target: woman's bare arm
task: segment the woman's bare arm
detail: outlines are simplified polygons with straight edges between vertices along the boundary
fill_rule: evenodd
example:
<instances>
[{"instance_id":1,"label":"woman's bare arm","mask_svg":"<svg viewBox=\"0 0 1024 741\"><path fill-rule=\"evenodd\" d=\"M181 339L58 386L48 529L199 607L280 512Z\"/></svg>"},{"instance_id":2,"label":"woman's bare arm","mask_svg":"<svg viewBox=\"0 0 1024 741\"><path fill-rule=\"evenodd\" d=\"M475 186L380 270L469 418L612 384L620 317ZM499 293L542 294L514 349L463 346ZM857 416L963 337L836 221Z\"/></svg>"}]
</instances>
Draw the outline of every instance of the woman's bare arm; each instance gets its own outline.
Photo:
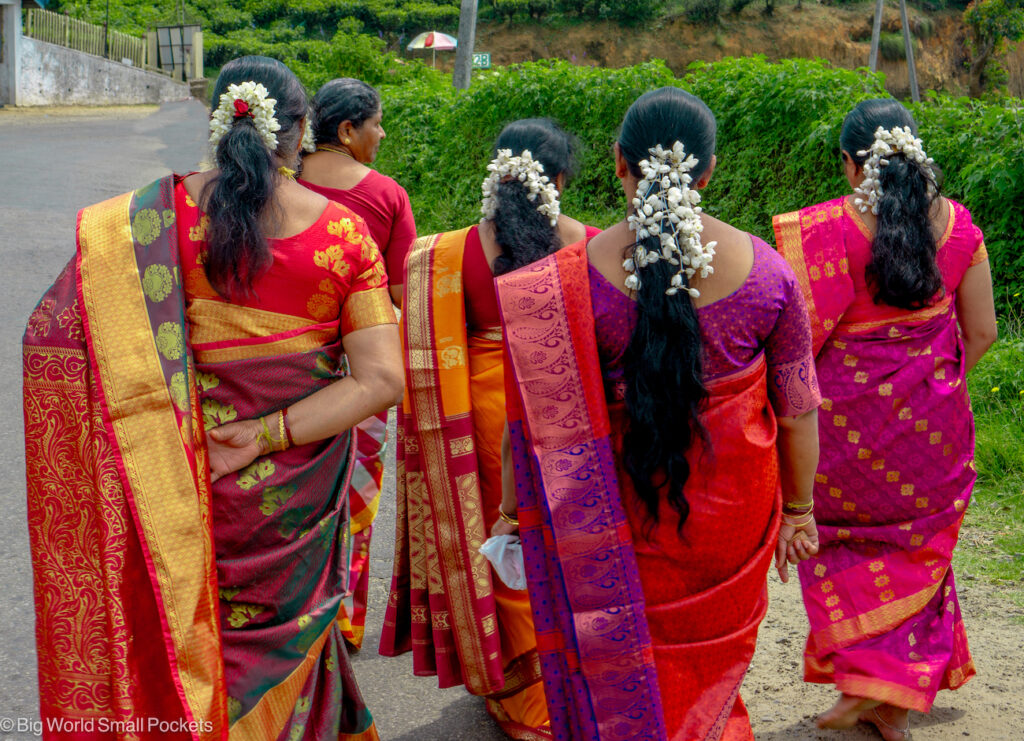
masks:
<instances>
[{"instance_id":1,"label":"woman's bare arm","mask_svg":"<svg viewBox=\"0 0 1024 741\"><path fill-rule=\"evenodd\" d=\"M970 371L995 341L998 333L989 260L986 260L968 268L956 292L956 311L964 342L966 370Z\"/></svg>"},{"instance_id":2,"label":"woman's bare arm","mask_svg":"<svg viewBox=\"0 0 1024 741\"><path fill-rule=\"evenodd\" d=\"M388 408L401 400L403 388L403 365L397 325L384 324L353 331L343 338L344 349L348 357L350 375L289 406L287 418L293 443L299 445L335 436L351 428L361 421ZM265 428L258 418L223 425L207 432L212 480L245 467L256 458L269 452L266 439L259 437Z\"/></svg>"}]
</instances>

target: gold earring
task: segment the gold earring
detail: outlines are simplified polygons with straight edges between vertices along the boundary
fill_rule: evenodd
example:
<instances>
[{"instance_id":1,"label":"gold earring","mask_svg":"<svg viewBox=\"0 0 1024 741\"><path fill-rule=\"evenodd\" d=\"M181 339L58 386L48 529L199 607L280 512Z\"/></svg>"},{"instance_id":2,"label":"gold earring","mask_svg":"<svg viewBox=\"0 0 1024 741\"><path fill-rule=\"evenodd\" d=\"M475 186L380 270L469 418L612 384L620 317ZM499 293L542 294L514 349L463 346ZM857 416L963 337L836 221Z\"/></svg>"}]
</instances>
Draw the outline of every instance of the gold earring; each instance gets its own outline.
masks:
<instances>
[{"instance_id":1,"label":"gold earring","mask_svg":"<svg viewBox=\"0 0 1024 741\"><path fill-rule=\"evenodd\" d=\"M343 141L344 144L347 145L351 143L351 139L349 137L345 137L345 138Z\"/></svg>"}]
</instances>

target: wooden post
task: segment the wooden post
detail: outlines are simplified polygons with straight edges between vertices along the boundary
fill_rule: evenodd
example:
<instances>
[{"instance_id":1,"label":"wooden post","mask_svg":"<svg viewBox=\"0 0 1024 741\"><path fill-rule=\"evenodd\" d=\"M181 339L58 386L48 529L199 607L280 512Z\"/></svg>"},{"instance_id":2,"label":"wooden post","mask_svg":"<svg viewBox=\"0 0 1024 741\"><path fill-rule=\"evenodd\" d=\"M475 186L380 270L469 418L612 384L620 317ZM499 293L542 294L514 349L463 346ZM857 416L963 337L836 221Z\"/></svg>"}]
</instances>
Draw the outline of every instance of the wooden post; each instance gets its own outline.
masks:
<instances>
[{"instance_id":1,"label":"wooden post","mask_svg":"<svg viewBox=\"0 0 1024 741\"><path fill-rule=\"evenodd\" d=\"M881 26L884 7L884 0L876 0L876 5L872 31L871 46L869 60L869 67L872 72L876 72L877 70Z\"/></svg>"},{"instance_id":2,"label":"wooden post","mask_svg":"<svg viewBox=\"0 0 1024 741\"><path fill-rule=\"evenodd\" d=\"M477 14L477 0L461 0L459 29L453 77L453 86L458 89L468 89L470 85L471 75L472 58L475 41L475 30Z\"/></svg>"},{"instance_id":3,"label":"wooden post","mask_svg":"<svg viewBox=\"0 0 1024 741\"><path fill-rule=\"evenodd\" d=\"M915 63L913 53L913 42L909 25L906 4L906 0L900 0L900 8L906 59L908 67L908 73L912 99L915 103L920 101L920 95L917 80Z\"/></svg>"}]
</instances>

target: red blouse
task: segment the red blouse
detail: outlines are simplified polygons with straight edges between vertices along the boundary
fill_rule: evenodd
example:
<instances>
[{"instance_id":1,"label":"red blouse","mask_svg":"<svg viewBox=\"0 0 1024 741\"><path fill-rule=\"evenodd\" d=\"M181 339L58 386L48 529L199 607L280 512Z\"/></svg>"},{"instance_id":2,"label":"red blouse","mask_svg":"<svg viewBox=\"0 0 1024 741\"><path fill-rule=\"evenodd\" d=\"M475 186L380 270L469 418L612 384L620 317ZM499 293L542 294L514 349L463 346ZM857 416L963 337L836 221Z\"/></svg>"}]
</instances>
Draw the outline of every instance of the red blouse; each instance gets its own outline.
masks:
<instances>
[{"instance_id":1,"label":"red blouse","mask_svg":"<svg viewBox=\"0 0 1024 741\"><path fill-rule=\"evenodd\" d=\"M300 184L348 208L363 217L370 232L383 254L390 284L402 285L405 258L416 236L416 227L407 192L393 179L372 170L351 189L339 189L318 185L299 179Z\"/></svg>"},{"instance_id":2,"label":"red blouse","mask_svg":"<svg viewBox=\"0 0 1024 741\"><path fill-rule=\"evenodd\" d=\"M484 254L478 228L474 226L468 231L463 258L463 279L467 324L470 329L493 329L501 326L501 322L494 282L493 272ZM589 240L600 233L600 229L587 225L585 239Z\"/></svg>"},{"instance_id":3,"label":"red blouse","mask_svg":"<svg viewBox=\"0 0 1024 741\"><path fill-rule=\"evenodd\" d=\"M294 317L312 324L340 322L341 334L371 326L396 322L387 287L387 279L383 260L363 220L353 212L330 201L316 222L298 234L285 238L268 240L273 258L270 268L256 280L250 296L229 302L214 291L205 274L205 240L209 217L201 211L179 181L175 191L178 237L184 286L189 307L197 302L212 301Z\"/></svg>"}]
</instances>

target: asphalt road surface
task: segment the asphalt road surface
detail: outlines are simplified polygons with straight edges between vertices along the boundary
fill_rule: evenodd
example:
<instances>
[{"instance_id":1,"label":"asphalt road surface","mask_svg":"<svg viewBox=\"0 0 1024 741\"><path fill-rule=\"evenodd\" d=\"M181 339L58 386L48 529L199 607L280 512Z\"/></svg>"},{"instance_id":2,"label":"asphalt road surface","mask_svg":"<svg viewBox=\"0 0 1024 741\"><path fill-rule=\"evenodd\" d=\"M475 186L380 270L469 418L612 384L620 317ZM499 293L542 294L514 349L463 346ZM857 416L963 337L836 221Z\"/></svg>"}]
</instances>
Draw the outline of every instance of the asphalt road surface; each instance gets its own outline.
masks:
<instances>
[{"instance_id":1,"label":"asphalt road surface","mask_svg":"<svg viewBox=\"0 0 1024 741\"><path fill-rule=\"evenodd\" d=\"M38 719L31 570L26 520L20 340L28 314L74 252L75 215L80 208L141 186L171 172L194 171L206 152L206 111L199 103L188 101L156 107L58 110L0 110L0 306L0 378L5 379L0 391L0 593L0 718ZM352 658L361 688L383 739L477 741L505 738L483 709L483 703L460 688L437 690L435 679L413 677L410 657L384 658L376 653L390 579L394 526L394 484L392 479L385 490L371 551L371 602L363 651ZM31 739L32 734L4 733L0 727L0 739Z\"/></svg>"}]
</instances>

